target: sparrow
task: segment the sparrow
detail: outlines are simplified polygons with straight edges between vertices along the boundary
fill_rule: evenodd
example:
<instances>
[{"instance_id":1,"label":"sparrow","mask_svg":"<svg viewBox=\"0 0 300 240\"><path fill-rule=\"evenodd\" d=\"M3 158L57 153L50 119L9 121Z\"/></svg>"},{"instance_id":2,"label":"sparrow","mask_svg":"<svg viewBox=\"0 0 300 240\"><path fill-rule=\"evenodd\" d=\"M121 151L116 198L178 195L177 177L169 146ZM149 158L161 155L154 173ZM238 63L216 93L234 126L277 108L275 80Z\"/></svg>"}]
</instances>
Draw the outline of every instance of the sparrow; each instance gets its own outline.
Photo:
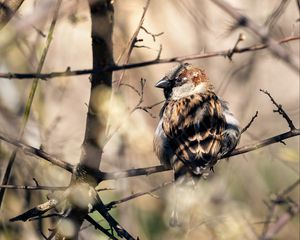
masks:
<instances>
[{"instance_id":1,"label":"sparrow","mask_svg":"<svg viewBox=\"0 0 300 240\"><path fill-rule=\"evenodd\" d=\"M176 181L188 181L192 179L198 179L206 172L212 169L219 159L228 154L236 147L239 141L241 133L239 123L230 111L227 103L217 96L213 86L205 72L205 71L188 63L184 63L176 66L154 86L163 89L165 98L165 102L160 112L160 119L154 135L154 150L161 163L165 165L170 166L174 169L174 176Z\"/></svg>"}]
</instances>

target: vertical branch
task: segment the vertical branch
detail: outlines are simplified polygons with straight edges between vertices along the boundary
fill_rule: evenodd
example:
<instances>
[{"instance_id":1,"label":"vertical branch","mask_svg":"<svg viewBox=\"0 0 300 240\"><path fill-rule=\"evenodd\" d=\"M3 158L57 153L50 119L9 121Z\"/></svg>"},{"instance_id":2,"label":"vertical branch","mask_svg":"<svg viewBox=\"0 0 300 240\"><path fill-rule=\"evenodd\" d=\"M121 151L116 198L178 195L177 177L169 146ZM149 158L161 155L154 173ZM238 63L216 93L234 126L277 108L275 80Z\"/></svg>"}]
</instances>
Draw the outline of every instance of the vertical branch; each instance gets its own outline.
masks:
<instances>
[{"instance_id":1,"label":"vertical branch","mask_svg":"<svg viewBox=\"0 0 300 240\"><path fill-rule=\"evenodd\" d=\"M79 168L74 172L73 179L73 184L88 183L95 186L95 181L89 178L87 170L95 170L99 169L101 160L103 142L105 135L107 113L103 110L109 101L112 83L112 71L109 72L93 73L91 77L91 90L86 125L85 137L83 143L83 150L80 161ZM114 10L111 0L88 0L91 14L91 32L92 42L93 64L93 69L105 68L110 65L114 64L113 57L112 46L113 18ZM80 228L88 213L88 208L83 208L74 204L72 205L69 212L66 216L74 225L75 229L75 233L72 237L67 239L77 240L79 236ZM66 239L66 236L60 233L56 234L56 239ZM76 198L81 198L90 193L86 192L84 194L76 193Z\"/></svg>"},{"instance_id":2,"label":"vertical branch","mask_svg":"<svg viewBox=\"0 0 300 240\"><path fill-rule=\"evenodd\" d=\"M91 93L86 123L86 130L83 145L83 153L81 159L81 165L92 169L98 169L100 166L102 151L102 142L101 138L104 139L104 135L106 124L106 114L102 110L100 105L104 106L109 99L112 81L112 72L104 72L100 73L93 73L91 77ZM105 67L114 63L113 59L112 44L113 18L114 9L110 0L89 0L89 4L90 8L92 25L92 40L93 62L93 69L97 69Z\"/></svg>"},{"instance_id":3,"label":"vertical branch","mask_svg":"<svg viewBox=\"0 0 300 240\"><path fill-rule=\"evenodd\" d=\"M0 30L7 24L17 11L24 1L25 0L5 0L0 2Z\"/></svg>"}]
</instances>

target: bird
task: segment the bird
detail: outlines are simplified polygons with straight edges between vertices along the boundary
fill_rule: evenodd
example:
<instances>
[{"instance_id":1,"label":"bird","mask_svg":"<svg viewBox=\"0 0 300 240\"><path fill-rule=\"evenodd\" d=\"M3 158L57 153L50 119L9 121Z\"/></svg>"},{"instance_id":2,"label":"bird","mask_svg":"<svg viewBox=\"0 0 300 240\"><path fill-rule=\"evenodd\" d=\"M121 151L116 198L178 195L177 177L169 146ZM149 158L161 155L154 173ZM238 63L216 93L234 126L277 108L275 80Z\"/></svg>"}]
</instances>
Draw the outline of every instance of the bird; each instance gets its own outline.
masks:
<instances>
[{"instance_id":1,"label":"bird","mask_svg":"<svg viewBox=\"0 0 300 240\"><path fill-rule=\"evenodd\" d=\"M214 87L204 70L188 63L181 63L172 68L161 80L156 83L155 87L163 89L165 101L159 115L160 119L154 134L153 146L155 152L162 165L174 168L174 177L176 182L184 182L195 181L212 170L219 159L227 155L234 150L240 140L241 131L238 120L234 116L229 109L228 103L220 98L214 91Z\"/></svg>"}]
</instances>

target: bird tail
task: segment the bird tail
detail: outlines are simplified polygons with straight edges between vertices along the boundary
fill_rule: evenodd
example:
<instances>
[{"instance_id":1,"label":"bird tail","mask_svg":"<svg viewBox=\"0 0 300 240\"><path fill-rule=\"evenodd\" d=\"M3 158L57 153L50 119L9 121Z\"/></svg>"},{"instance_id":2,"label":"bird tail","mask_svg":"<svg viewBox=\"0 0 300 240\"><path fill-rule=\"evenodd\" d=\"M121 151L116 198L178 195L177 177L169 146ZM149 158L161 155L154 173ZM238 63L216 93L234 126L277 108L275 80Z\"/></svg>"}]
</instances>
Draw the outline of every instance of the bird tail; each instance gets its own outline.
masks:
<instances>
[{"instance_id":1,"label":"bird tail","mask_svg":"<svg viewBox=\"0 0 300 240\"><path fill-rule=\"evenodd\" d=\"M194 170L193 169L191 165L179 160L175 160L173 164L174 174L175 181L180 184L188 184L192 183L193 184L197 183L200 179L202 175L203 174Z\"/></svg>"}]
</instances>

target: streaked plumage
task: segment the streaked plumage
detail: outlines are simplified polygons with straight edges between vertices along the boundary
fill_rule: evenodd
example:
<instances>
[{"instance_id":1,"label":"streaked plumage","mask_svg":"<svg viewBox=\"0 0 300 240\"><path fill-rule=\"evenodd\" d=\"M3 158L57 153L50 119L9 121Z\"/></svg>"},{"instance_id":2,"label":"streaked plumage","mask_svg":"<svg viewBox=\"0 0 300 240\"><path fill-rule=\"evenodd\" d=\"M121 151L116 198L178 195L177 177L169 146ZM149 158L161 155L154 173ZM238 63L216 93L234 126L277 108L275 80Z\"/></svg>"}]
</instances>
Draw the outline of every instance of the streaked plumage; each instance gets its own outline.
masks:
<instances>
[{"instance_id":1,"label":"streaked plumage","mask_svg":"<svg viewBox=\"0 0 300 240\"><path fill-rule=\"evenodd\" d=\"M158 82L156 86L164 89L164 93L166 100L160 115L161 118L155 133L154 142L154 149L158 157L163 164L170 165L175 169L175 180L182 176L200 177L204 171L209 170L216 163L218 158L224 156L235 148L240 138L240 131L238 122L229 110L226 102L222 101L215 93L212 85L203 70L186 63L176 67L167 75L162 80Z\"/></svg>"}]
</instances>

